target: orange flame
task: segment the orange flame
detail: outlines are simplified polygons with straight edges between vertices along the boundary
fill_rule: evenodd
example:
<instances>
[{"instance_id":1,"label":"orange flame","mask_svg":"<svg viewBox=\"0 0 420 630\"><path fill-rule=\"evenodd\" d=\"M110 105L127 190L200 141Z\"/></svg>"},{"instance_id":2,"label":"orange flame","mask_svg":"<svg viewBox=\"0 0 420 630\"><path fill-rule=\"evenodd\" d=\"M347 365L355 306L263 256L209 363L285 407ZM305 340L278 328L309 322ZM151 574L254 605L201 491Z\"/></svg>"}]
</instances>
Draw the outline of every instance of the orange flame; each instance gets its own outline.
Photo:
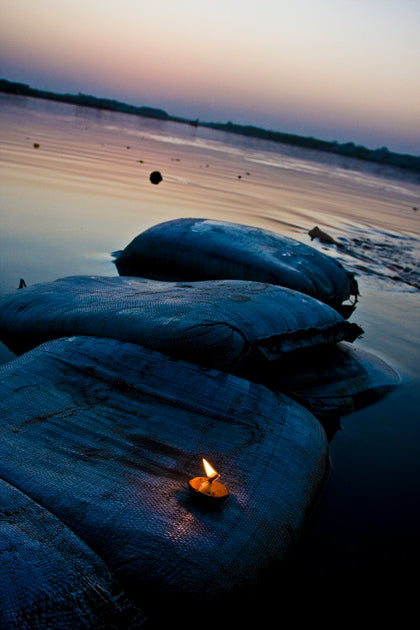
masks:
<instances>
[{"instance_id":1,"label":"orange flame","mask_svg":"<svg viewBox=\"0 0 420 630\"><path fill-rule=\"evenodd\" d=\"M207 460L203 458L203 464L206 474L206 475L209 480L213 480L219 477L219 475L215 469L211 466Z\"/></svg>"}]
</instances>

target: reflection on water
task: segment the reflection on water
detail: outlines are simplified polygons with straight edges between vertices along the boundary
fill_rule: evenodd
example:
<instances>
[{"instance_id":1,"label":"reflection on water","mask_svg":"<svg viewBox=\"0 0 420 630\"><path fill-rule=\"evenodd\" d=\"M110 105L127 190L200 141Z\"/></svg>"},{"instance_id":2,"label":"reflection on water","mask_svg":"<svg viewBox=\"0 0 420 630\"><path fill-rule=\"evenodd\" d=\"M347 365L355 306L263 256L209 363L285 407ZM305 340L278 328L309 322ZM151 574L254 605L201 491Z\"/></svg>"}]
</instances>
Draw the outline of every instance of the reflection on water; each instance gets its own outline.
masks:
<instances>
[{"instance_id":1,"label":"reflection on water","mask_svg":"<svg viewBox=\"0 0 420 630\"><path fill-rule=\"evenodd\" d=\"M21 277L28 285L77 274L118 275L110 252L122 249L140 232L154 224L179 217L205 217L255 225L290 236L339 258L347 268L357 273L362 297L351 319L361 325L366 333L359 346L376 353L401 371L404 385L382 402L346 417L342 429L331 442L332 473L302 547L303 551L297 565L301 576L329 578L333 574L344 580L364 569L371 575L385 571L383 559L387 553L399 567L398 554L409 554L419 523L419 510L413 499L419 489L420 429L415 419L419 405L419 255L420 185L413 175L390 168L191 126L0 94L1 120L0 294L17 289ZM324 245L307 234L316 225L332 236L338 245ZM164 179L157 187L150 184L149 173L159 169ZM3 362L11 357L3 347L0 357Z\"/></svg>"}]
</instances>

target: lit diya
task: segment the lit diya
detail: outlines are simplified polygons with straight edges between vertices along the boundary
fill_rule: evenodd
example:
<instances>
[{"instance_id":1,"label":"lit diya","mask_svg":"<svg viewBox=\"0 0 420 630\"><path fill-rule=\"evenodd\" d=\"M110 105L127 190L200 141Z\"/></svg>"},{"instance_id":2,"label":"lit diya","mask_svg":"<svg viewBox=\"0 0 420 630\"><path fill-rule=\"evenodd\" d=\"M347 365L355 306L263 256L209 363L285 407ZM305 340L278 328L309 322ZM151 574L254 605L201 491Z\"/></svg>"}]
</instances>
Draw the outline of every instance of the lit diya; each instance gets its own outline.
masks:
<instances>
[{"instance_id":1,"label":"lit diya","mask_svg":"<svg viewBox=\"0 0 420 630\"><path fill-rule=\"evenodd\" d=\"M206 477L195 477L189 481L189 487L194 497L211 502L218 502L226 499L229 493L226 487L221 483L218 480L220 476L214 468L203 457L203 465L206 473Z\"/></svg>"}]
</instances>

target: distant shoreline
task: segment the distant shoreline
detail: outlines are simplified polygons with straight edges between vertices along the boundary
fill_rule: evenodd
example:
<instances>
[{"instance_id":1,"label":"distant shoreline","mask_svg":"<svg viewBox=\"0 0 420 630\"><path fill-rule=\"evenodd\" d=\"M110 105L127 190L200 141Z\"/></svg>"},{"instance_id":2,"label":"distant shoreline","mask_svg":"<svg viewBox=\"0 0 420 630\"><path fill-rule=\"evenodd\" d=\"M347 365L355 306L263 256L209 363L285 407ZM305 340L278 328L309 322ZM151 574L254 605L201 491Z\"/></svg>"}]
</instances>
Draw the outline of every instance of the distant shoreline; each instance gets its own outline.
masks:
<instances>
[{"instance_id":1,"label":"distant shoreline","mask_svg":"<svg viewBox=\"0 0 420 630\"><path fill-rule=\"evenodd\" d=\"M385 147L373 150L357 145L352 142L342 143L321 140L314 138L267 130L249 125L240 125L230 122L226 123L204 122L172 116L162 109L129 105L115 100L96 97L79 93L75 95L57 93L35 89L26 84L0 79L0 92L49 100L128 114L210 128L249 137L253 137L279 143L331 153L417 172L420 172L420 156L416 156L391 152Z\"/></svg>"}]
</instances>

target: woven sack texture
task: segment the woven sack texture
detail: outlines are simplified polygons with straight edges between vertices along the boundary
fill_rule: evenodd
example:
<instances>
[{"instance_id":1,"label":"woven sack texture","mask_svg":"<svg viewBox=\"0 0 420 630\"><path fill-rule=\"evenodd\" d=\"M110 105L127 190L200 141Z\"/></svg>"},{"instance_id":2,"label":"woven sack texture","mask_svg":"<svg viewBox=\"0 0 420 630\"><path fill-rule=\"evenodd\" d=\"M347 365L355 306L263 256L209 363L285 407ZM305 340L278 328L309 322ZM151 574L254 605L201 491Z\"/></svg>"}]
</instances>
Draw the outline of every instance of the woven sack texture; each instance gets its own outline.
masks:
<instances>
[{"instance_id":1,"label":"woven sack texture","mask_svg":"<svg viewBox=\"0 0 420 630\"><path fill-rule=\"evenodd\" d=\"M14 487L0 479L0 627L4 630L44 630L48 628L56 630L104 630L119 627L139 628L143 624L144 616L130 604L116 584L109 570L100 558L67 527L47 510Z\"/></svg>"},{"instance_id":2,"label":"woven sack texture","mask_svg":"<svg viewBox=\"0 0 420 630\"><path fill-rule=\"evenodd\" d=\"M399 373L382 359L368 352L344 342L319 348L312 348L298 356L289 355L285 361L279 361L268 370L260 372L260 380L268 386L285 392L305 406L319 419L332 415L344 415L371 404L383 398L399 385L401 381Z\"/></svg>"},{"instance_id":3,"label":"woven sack texture","mask_svg":"<svg viewBox=\"0 0 420 630\"><path fill-rule=\"evenodd\" d=\"M298 292L270 284L236 280L226 280L185 283L162 282L140 278L77 276L18 290L0 300L0 339L13 351L19 354L49 339L72 335L92 335L113 338L140 344L175 357L216 368L232 371L252 363L255 353L269 361L297 349L341 341L353 341L364 332L357 324L349 322L333 309L320 301Z\"/></svg>"},{"instance_id":4,"label":"woven sack texture","mask_svg":"<svg viewBox=\"0 0 420 630\"><path fill-rule=\"evenodd\" d=\"M179 280L241 279L272 283L300 291L317 298L339 309L343 301L358 295L358 287L354 275L346 271L338 261L308 245L265 229L223 221L194 218L181 218L156 225L137 236L123 251L117 254L116 265L120 275L139 276L158 279Z\"/></svg>"}]
</instances>

